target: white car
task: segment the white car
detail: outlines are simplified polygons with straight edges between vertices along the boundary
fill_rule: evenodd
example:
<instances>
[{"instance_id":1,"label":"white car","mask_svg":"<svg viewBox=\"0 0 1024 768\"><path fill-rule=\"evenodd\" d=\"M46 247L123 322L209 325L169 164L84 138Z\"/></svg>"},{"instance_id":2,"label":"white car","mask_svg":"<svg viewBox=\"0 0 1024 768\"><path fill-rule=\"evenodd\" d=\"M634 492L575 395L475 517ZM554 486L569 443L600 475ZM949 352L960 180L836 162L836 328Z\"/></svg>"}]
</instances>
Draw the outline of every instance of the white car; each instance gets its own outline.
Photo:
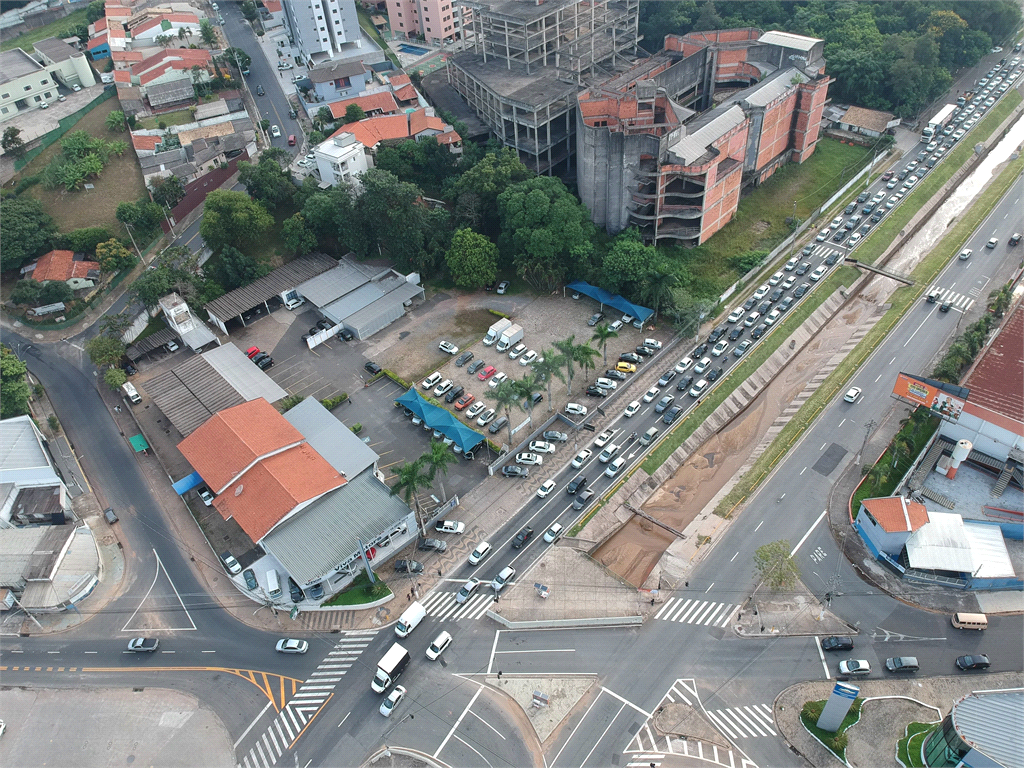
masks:
<instances>
[{"instance_id":1,"label":"white car","mask_svg":"<svg viewBox=\"0 0 1024 768\"><path fill-rule=\"evenodd\" d=\"M643 342L643 346L647 347L653 350L661 350L663 345L662 342L652 338L646 338Z\"/></svg>"},{"instance_id":2,"label":"white car","mask_svg":"<svg viewBox=\"0 0 1024 768\"><path fill-rule=\"evenodd\" d=\"M593 453L592 449L582 449L571 462L571 467L575 469L580 469Z\"/></svg>"},{"instance_id":3,"label":"white car","mask_svg":"<svg viewBox=\"0 0 1024 768\"><path fill-rule=\"evenodd\" d=\"M202 487L198 490L198 494L206 507L212 506L215 497L206 487Z\"/></svg>"},{"instance_id":4,"label":"white car","mask_svg":"<svg viewBox=\"0 0 1024 768\"><path fill-rule=\"evenodd\" d=\"M555 452L555 447L552 443L544 441L531 441L529 445L529 451L540 454L550 454Z\"/></svg>"},{"instance_id":5,"label":"white car","mask_svg":"<svg viewBox=\"0 0 1024 768\"><path fill-rule=\"evenodd\" d=\"M693 385L689 392L690 396L698 399L707 387L708 383L706 379L701 379Z\"/></svg>"},{"instance_id":6,"label":"white car","mask_svg":"<svg viewBox=\"0 0 1024 768\"><path fill-rule=\"evenodd\" d=\"M632 401L626 408L623 415L628 418L630 418L634 415L640 410L641 406L640 401Z\"/></svg>"},{"instance_id":7,"label":"white car","mask_svg":"<svg viewBox=\"0 0 1024 768\"><path fill-rule=\"evenodd\" d=\"M848 390L844 396L845 402L850 403L854 403L860 396L863 390L859 387L853 387Z\"/></svg>"},{"instance_id":8,"label":"white car","mask_svg":"<svg viewBox=\"0 0 1024 768\"><path fill-rule=\"evenodd\" d=\"M784 266L784 271L791 271L797 267L799 263L799 257L793 257L788 260ZM740 317L742 317L742 310L736 310L740 313ZM830 230L825 230L825 232L830 232Z\"/></svg>"},{"instance_id":9,"label":"white car","mask_svg":"<svg viewBox=\"0 0 1024 768\"><path fill-rule=\"evenodd\" d=\"M866 675L870 674L870 663L866 660L847 659L840 662L838 666L840 674L847 675Z\"/></svg>"},{"instance_id":10,"label":"white car","mask_svg":"<svg viewBox=\"0 0 1024 768\"><path fill-rule=\"evenodd\" d=\"M595 385L601 389L610 390L615 390L617 387L617 383L609 378L600 377L595 380Z\"/></svg>"},{"instance_id":11,"label":"white car","mask_svg":"<svg viewBox=\"0 0 1024 768\"><path fill-rule=\"evenodd\" d=\"M473 593L480 585L481 581L477 577L472 577L465 582L465 583L456 595L456 603L461 604L465 603Z\"/></svg>"},{"instance_id":12,"label":"white car","mask_svg":"<svg viewBox=\"0 0 1024 768\"><path fill-rule=\"evenodd\" d=\"M447 520L439 520L435 525L435 531L438 533L444 533L462 535L465 531L466 525L463 521Z\"/></svg>"},{"instance_id":13,"label":"white car","mask_svg":"<svg viewBox=\"0 0 1024 768\"><path fill-rule=\"evenodd\" d=\"M694 369L694 374L698 375L702 374L709 369L712 363L711 359L708 357L703 357L697 364Z\"/></svg>"},{"instance_id":14,"label":"white car","mask_svg":"<svg viewBox=\"0 0 1024 768\"><path fill-rule=\"evenodd\" d=\"M465 417L469 420L476 418L486 407L485 403L481 402L478 402L471 405L465 412Z\"/></svg>"},{"instance_id":15,"label":"white car","mask_svg":"<svg viewBox=\"0 0 1024 768\"><path fill-rule=\"evenodd\" d=\"M608 428L598 435L595 441L595 446L602 449L611 439L614 435L614 430Z\"/></svg>"},{"instance_id":16,"label":"white car","mask_svg":"<svg viewBox=\"0 0 1024 768\"><path fill-rule=\"evenodd\" d=\"M778 271L772 275L768 282L769 282L769 286L775 286L779 284L783 279L784 275L782 271Z\"/></svg>"},{"instance_id":17,"label":"white car","mask_svg":"<svg viewBox=\"0 0 1024 768\"><path fill-rule=\"evenodd\" d=\"M515 461L518 464L531 466L543 464L543 457L539 454L528 452L523 452L516 455Z\"/></svg>"},{"instance_id":18,"label":"white car","mask_svg":"<svg viewBox=\"0 0 1024 768\"><path fill-rule=\"evenodd\" d=\"M674 369L677 374L683 373L690 368L693 364L693 359L689 357L685 357L676 364Z\"/></svg>"},{"instance_id":19,"label":"white car","mask_svg":"<svg viewBox=\"0 0 1024 768\"><path fill-rule=\"evenodd\" d=\"M715 344L715 345L711 351L712 356L716 357L720 356L728 350L730 343L726 340L722 340Z\"/></svg>"},{"instance_id":20,"label":"white car","mask_svg":"<svg viewBox=\"0 0 1024 768\"><path fill-rule=\"evenodd\" d=\"M516 573L516 569L512 566L506 566L493 578L490 585L494 592L500 592L514 577Z\"/></svg>"},{"instance_id":21,"label":"white car","mask_svg":"<svg viewBox=\"0 0 1024 768\"><path fill-rule=\"evenodd\" d=\"M843 216L836 216L830 224L830 229L835 229L843 225L844 221Z\"/></svg>"},{"instance_id":22,"label":"white car","mask_svg":"<svg viewBox=\"0 0 1024 768\"><path fill-rule=\"evenodd\" d=\"M754 292L753 297L756 301L760 301L770 292L770 287L767 283L762 285Z\"/></svg>"},{"instance_id":23,"label":"white car","mask_svg":"<svg viewBox=\"0 0 1024 768\"><path fill-rule=\"evenodd\" d=\"M766 316L764 323L769 327L773 325L781 317L781 313L779 309L774 309Z\"/></svg>"},{"instance_id":24,"label":"white car","mask_svg":"<svg viewBox=\"0 0 1024 768\"><path fill-rule=\"evenodd\" d=\"M606 464L614 458L620 450L620 446L612 443L606 446L599 456L598 459L600 463L604 463Z\"/></svg>"},{"instance_id":25,"label":"white car","mask_svg":"<svg viewBox=\"0 0 1024 768\"><path fill-rule=\"evenodd\" d=\"M831 229L827 228L822 230L816 237L815 240L818 242L826 242L831 235Z\"/></svg>"},{"instance_id":26,"label":"white car","mask_svg":"<svg viewBox=\"0 0 1024 768\"><path fill-rule=\"evenodd\" d=\"M297 162L297 166L305 168L312 167L314 164L314 162L308 159L304 158Z\"/></svg>"},{"instance_id":27,"label":"white car","mask_svg":"<svg viewBox=\"0 0 1024 768\"><path fill-rule=\"evenodd\" d=\"M433 391L434 397L441 397L454 387L451 379L444 379Z\"/></svg>"},{"instance_id":28,"label":"white car","mask_svg":"<svg viewBox=\"0 0 1024 768\"><path fill-rule=\"evenodd\" d=\"M489 408L483 412L483 413L477 421L477 425L483 427L490 423L494 418L496 413L494 408Z\"/></svg>"},{"instance_id":29,"label":"white car","mask_svg":"<svg viewBox=\"0 0 1024 768\"><path fill-rule=\"evenodd\" d=\"M559 534L563 530L563 526L558 523L554 523L543 536L543 540L548 543L552 543Z\"/></svg>"},{"instance_id":30,"label":"white car","mask_svg":"<svg viewBox=\"0 0 1024 768\"><path fill-rule=\"evenodd\" d=\"M548 496L555 487L556 485L555 481L549 479L541 485L536 494L538 498L544 498Z\"/></svg>"},{"instance_id":31,"label":"white car","mask_svg":"<svg viewBox=\"0 0 1024 768\"><path fill-rule=\"evenodd\" d=\"M529 365L535 361L538 357L538 353L534 350L530 350L519 359L519 365L524 367Z\"/></svg>"},{"instance_id":32,"label":"white car","mask_svg":"<svg viewBox=\"0 0 1024 768\"><path fill-rule=\"evenodd\" d=\"M589 410L584 406L578 403L570 402L565 407L565 412L570 415L581 416L585 417Z\"/></svg>"},{"instance_id":33,"label":"white car","mask_svg":"<svg viewBox=\"0 0 1024 768\"><path fill-rule=\"evenodd\" d=\"M282 653L303 654L307 652L308 648L308 642L300 639L280 639L276 645L276 650Z\"/></svg>"},{"instance_id":34,"label":"white car","mask_svg":"<svg viewBox=\"0 0 1024 768\"><path fill-rule=\"evenodd\" d=\"M959 256L959 260L968 260L971 256L973 252L972 249L965 249L960 252Z\"/></svg>"},{"instance_id":35,"label":"white car","mask_svg":"<svg viewBox=\"0 0 1024 768\"><path fill-rule=\"evenodd\" d=\"M426 650L426 659L435 661L452 642L452 636L446 631L441 631L431 643Z\"/></svg>"},{"instance_id":36,"label":"white car","mask_svg":"<svg viewBox=\"0 0 1024 768\"><path fill-rule=\"evenodd\" d=\"M729 315L726 321L730 323L735 323L739 321L743 317L744 311L741 306L733 310ZM788 263L787 266L788 269Z\"/></svg>"},{"instance_id":37,"label":"white car","mask_svg":"<svg viewBox=\"0 0 1024 768\"><path fill-rule=\"evenodd\" d=\"M272 138L280 138L282 134L280 128L276 125L271 125L271 134Z\"/></svg>"},{"instance_id":38,"label":"white car","mask_svg":"<svg viewBox=\"0 0 1024 768\"><path fill-rule=\"evenodd\" d=\"M508 376L504 372L500 372L495 374L488 383L488 387L492 389L496 389L503 381L507 380Z\"/></svg>"},{"instance_id":39,"label":"white car","mask_svg":"<svg viewBox=\"0 0 1024 768\"><path fill-rule=\"evenodd\" d=\"M642 399L644 403L650 403L660 395L660 389L656 387L651 387L645 394Z\"/></svg>"},{"instance_id":40,"label":"white car","mask_svg":"<svg viewBox=\"0 0 1024 768\"><path fill-rule=\"evenodd\" d=\"M470 565L477 565L485 559L490 553L492 549L491 545L486 541L484 541L479 544L469 556L468 561Z\"/></svg>"},{"instance_id":41,"label":"white car","mask_svg":"<svg viewBox=\"0 0 1024 768\"><path fill-rule=\"evenodd\" d=\"M862 237L859 233L855 233L851 235L847 243L847 247L850 248L854 247L861 239Z\"/></svg>"},{"instance_id":42,"label":"white car","mask_svg":"<svg viewBox=\"0 0 1024 768\"><path fill-rule=\"evenodd\" d=\"M444 352L450 355L456 355L459 351L459 347L447 341L441 341L439 344L440 351Z\"/></svg>"},{"instance_id":43,"label":"white car","mask_svg":"<svg viewBox=\"0 0 1024 768\"><path fill-rule=\"evenodd\" d=\"M390 717L395 708L399 705L406 695L407 689L401 685L396 685L389 695L381 704L379 710L382 715L386 717Z\"/></svg>"},{"instance_id":44,"label":"white car","mask_svg":"<svg viewBox=\"0 0 1024 768\"><path fill-rule=\"evenodd\" d=\"M620 457L611 462L611 463L604 473L606 477L613 478L620 472L626 461L626 457Z\"/></svg>"},{"instance_id":45,"label":"white car","mask_svg":"<svg viewBox=\"0 0 1024 768\"><path fill-rule=\"evenodd\" d=\"M743 323L744 327L751 327L757 324L760 318L760 313L755 311L751 313Z\"/></svg>"},{"instance_id":46,"label":"white car","mask_svg":"<svg viewBox=\"0 0 1024 768\"><path fill-rule=\"evenodd\" d=\"M527 349L526 345L522 343L519 343L510 350L508 354L509 359L514 360L518 359Z\"/></svg>"},{"instance_id":47,"label":"white car","mask_svg":"<svg viewBox=\"0 0 1024 768\"><path fill-rule=\"evenodd\" d=\"M421 385L424 390L428 390L438 385L443 378L441 373L435 372L423 380Z\"/></svg>"},{"instance_id":48,"label":"white car","mask_svg":"<svg viewBox=\"0 0 1024 768\"><path fill-rule=\"evenodd\" d=\"M826 273L829 268L825 265L820 265L809 275L809 279L813 282L819 281Z\"/></svg>"}]
</instances>

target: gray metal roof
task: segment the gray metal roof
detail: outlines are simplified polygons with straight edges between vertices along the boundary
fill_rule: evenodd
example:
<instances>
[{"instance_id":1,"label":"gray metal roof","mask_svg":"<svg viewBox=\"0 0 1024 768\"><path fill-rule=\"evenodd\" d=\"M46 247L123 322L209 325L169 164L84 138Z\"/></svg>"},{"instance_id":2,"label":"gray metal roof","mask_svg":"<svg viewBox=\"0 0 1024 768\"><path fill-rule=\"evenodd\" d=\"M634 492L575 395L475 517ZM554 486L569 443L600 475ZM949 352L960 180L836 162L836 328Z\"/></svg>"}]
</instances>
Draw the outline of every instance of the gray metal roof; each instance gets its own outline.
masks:
<instances>
[{"instance_id":1,"label":"gray metal roof","mask_svg":"<svg viewBox=\"0 0 1024 768\"><path fill-rule=\"evenodd\" d=\"M1019 688L1010 690L996 690L971 693L953 704L950 714L958 736L967 744L1005 768L1018 768L1024 765L1024 741L1019 736L1024 718L1024 690Z\"/></svg>"},{"instance_id":2,"label":"gray metal roof","mask_svg":"<svg viewBox=\"0 0 1024 768\"><path fill-rule=\"evenodd\" d=\"M171 341L178 338L178 334L172 328L163 328L156 332L136 343L131 345L126 348L126 354L131 361L137 360L147 353L157 349Z\"/></svg>"},{"instance_id":3,"label":"gray metal roof","mask_svg":"<svg viewBox=\"0 0 1024 768\"><path fill-rule=\"evenodd\" d=\"M763 107L778 98L784 95L792 88L794 79L802 83L808 82L809 78L796 68L789 68L778 71L768 78L741 93L740 101L753 106Z\"/></svg>"},{"instance_id":4,"label":"gray metal roof","mask_svg":"<svg viewBox=\"0 0 1024 768\"><path fill-rule=\"evenodd\" d=\"M195 91L192 81L188 79L182 79L146 87L146 97L154 107L186 100L191 100L195 98Z\"/></svg>"},{"instance_id":5,"label":"gray metal roof","mask_svg":"<svg viewBox=\"0 0 1024 768\"><path fill-rule=\"evenodd\" d=\"M11 50L0 52L0 84L4 84L24 76L42 71L43 67L25 51L20 48L15 48Z\"/></svg>"},{"instance_id":6,"label":"gray metal roof","mask_svg":"<svg viewBox=\"0 0 1024 768\"><path fill-rule=\"evenodd\" d=\"M234 290L208 303L205 308L210 314L224 322L252 308L269 300L282 292L296 288L299 284L336 266L338 261L327 255L322 253L313 253L297 258L248 285Z\"/></svg>"},{"instance_id":7,"label":"gray metal roof","mask_svg":"<svg viewBox=\"0 0 1024 768\"><path fill-rule=\"evenodd\" d=\"M0 421L0 483L14 483L18 488L47 485L54 485L60 482L41 443L30 416L24 415Z\"/></svg>"},{"instance_id":8,"label":"gray metal roof","mask_svg":"<svg viewBox=\"0 0 1024 768\"><path fill-rule=\"evenodd\" d=\"M153 400L182 436L186 436L203 424L214 414L227 408L262 397L272 403L288 394L254 364L234 344L226 344L201 355L190 358L182 364L139 385L140 389Z\"/></svg>"},{"instance_id":9,"label":"gray metal roof","mask_svg":"<svg viewBox=\"0 0 1024 768\"><path fill-rule=\"evenodd\" d=\"M928 511L929 522L909 535L905 545L909 563L912 568L947 570L973 574L974 566L970 542L964 531L964 523L960 514Z\"/></svg>"},{"instance_id":10,"label":"gray metal roof","mask_svg":"<svg viewBox=\"0 0 1024 768\"><path fill-rule=\"evenodd\" d=\"M338 322L378 300L386 295L379 285L372 283L366 283L325 306L321 308L324 314Z\"/></svg>"},{"instance_id":11,"label":"gray metal roof","mask_svg":"<svg viewBox=\"0 0 1024 768\"><path fill-rule=\"evenodd\" d=\"M18 587L19 589L23 586L26 573L29 569L34 554L52 526L38 526L7 529L0 532L0 586ZM62 529L71 526L58 526Z\"/></svg>"},{"instance_id":12,"label":"gray metal roof","mask_svg":"<svg viewBox=\"0 0 1024 768\"><path fill-rule=\"evenodd\" d=\"M373 466L378 459L378 455L315 398L308 397L298 405L284 413L284 418L296 428L313 448L337 470L347 478L354 478L368 468ZM338 409L343 413L346 405L342 404Z\"/></svg>"},{"instance_id":13,"label":"gray metal roof","mask_svg":"<svg viewBox=\"0 0 1024 768\"><path fill-rule=\"evenodd\" d=\"M424 287L403 281L402 285L381 298L360 310L351 314L344 318L345 324L353 328L368 328L373 326L375 318L382 315L393 315L397 304L401 310L401 314L405 310L400 306L406 301L424 292Z\"/></svg>"},{"instance_id":14,"label":"gray metal roof","mask_svg":"<svg viewBox=\"0 0 1024 768\"><path fill-rule=\"evenodd\" d=\"M358 551L360 541L369 542L407 518L411 511L398 496L391 496L389 488L375 476L371 470L367 470L339 488L325 495L276 527L261 540L261 545L281 563L299 584L305 584L327 576L341 563Z\"/></svg>"},{"instance_id":15,"label":"gray metal roof","mask_svg":"<svg viewBox=\"0 0 1024 768\"><path fill-rule=\"evenodd\" d=\"M78 52L70 45L61 39L55 38L50 38L34 43L33 47L39 53L43 54L46 58L55 63L69 59Z\"/></svg>"},{"instance_id":16,"label":"gray metal roof","mask_svg":"<svg viewBox=\"0 0 1024 768\"><path fill-rule=\"evenodd\" d=\"M356 263L343 258L335 267L312 278L295 287L300 295L318 308L322 308L355 290L369 281L370 275Z\"/></svg>"},{"instance_id":17,"label":"gray metal roof","mask_svg":"<svg viewBox=\"0 0 1024 768\"><path fill-rule=\"evenodd\" d=\"M308 72L308 78L314 83L323 83L366 73L366 68L361 60L346 60L338 62L326 62L317 66Z\"/></svg>"},{"instance_id":18,"label":"gray metal roof","mask_svg":"<svg viewBox=\"0 0 1024 768\"><path fill-rule=\"evenodd\" d=\"M678 142L670 147L668 151L677 157L681 165L690 165L695 163L708 153L708 147L717 139L743 122L747 117L740 106L732 105L691 133L680 138Z\"/></svg>"}]
</instances>

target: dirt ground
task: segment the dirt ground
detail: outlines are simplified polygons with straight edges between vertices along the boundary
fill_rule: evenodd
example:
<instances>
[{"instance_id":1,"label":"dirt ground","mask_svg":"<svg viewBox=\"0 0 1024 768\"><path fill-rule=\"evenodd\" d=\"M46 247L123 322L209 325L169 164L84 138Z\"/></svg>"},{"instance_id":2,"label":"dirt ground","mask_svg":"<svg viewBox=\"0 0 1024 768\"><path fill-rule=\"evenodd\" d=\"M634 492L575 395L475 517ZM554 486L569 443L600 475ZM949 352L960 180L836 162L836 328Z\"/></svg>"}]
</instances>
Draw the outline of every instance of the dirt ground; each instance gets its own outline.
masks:
<instances>
[{"instance_id":1,"label":"dirt ground","mask_svg":"<svg viewBox=\"0 0 1024 768\"><path fill-rule=\"evenodd\" d=\"M41 201L47 213L54 218L60 230L65 232L84 227L107 226L116 237L128 235L115 217L117 205L122 202L136 202L145 194L145 186L136 155L130 144L130 136L127 132L120 134L109 131L105 125L106 116L120 105L116 99L109 99L84 116L71 130L84 130L93 136L109 141L121 139L129 142L129 148L120 157L112 156L99 178L90 180L95 189L67 192L62 188L48 190L40 183L29 188L26 193ZM53 144L15 176L16 180L42 172L54 156L60 152L60 141Z\"/></svg>"},{"instance_id":2,"label":"dirt ground","mask_svg":"<svg viewBox=\"0 0 1024 768\"><path fill-rule=\"evenodd\" d=\"M736 420L693 453L667 482L662 485L643 506L644 511L672 528L682 531L702 512L720 490L742 467L775 420L819 370L843 345L870 306L857 300L854 305L825 326ZM631 584L642 585L675 538L668 532L642 518L634 517L596 550L593 557Z\"/></svg>"}]
</instances>

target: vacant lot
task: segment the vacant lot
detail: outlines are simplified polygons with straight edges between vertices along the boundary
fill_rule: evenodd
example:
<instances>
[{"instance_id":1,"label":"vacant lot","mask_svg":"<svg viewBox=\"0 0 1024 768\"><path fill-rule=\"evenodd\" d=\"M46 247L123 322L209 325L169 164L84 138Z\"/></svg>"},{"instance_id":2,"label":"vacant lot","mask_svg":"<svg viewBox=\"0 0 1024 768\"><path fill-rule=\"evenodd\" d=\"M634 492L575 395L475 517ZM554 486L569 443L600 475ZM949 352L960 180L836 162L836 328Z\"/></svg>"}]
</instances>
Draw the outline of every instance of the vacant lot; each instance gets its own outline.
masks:
<instances>
[{"instance_id":1,"label":"vacant lot","mask_svg":"<svg viewBox=\"0 0 1024 768\"><path fill-rule=\"evenodd\" d=\"M87 23L87 9L76 11L63 18L44 26L27 32L17 37L7 39L6 35L0 46L0 50L8 50L19 47L31 53L34 43L52 37L64 37L63 32L78 25Z\"/></svg>"},{"instance_id":2,"label":"vacant lot","mask_svg":"<svg viewBox=\"0 0 1024 768\"><path fill-rule=\"evenodd\" d=\"M48 214L53 217L61 231L97 226L107 226L115 234L121 236L128 235L115 217L116 206L123 201L136 202L145 194L145 186L135 153L130 147L121 157L113 156L99 178L91 181L95 188L69 192L61 188L49 190L39 183L29 188L26 193L40 200ZM108 140L120 138L129 139L129 133L119 134L110 132L104 125L108 114L119 107L117 99L109 99L84 116L71 130L84 130L91 135ZM60 142L55 142L21 171L16 180L42 172L56 154L61 151Z\"/></svg>"}]
</instances>

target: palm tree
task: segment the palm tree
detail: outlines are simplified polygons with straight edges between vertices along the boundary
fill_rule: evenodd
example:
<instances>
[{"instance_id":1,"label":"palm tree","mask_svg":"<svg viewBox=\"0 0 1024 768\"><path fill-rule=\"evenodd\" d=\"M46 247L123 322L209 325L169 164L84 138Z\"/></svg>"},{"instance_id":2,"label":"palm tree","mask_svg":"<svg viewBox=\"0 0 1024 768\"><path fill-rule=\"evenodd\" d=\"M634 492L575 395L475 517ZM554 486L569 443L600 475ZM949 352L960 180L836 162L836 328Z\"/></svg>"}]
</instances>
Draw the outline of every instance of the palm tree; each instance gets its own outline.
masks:
<instances>
[{"instance_id":1,"label":"palm tree","mask_svg":"<svg viewBox=\"0 0 1024 768\"><path fill-rule=\"evenodd\" d=\"M564 355L555 352L555 350L549 348L542 351L542 357L535 361L532 367L534 372L541 381L546 382L548 395L549 411L553 410L553 404L551 390L552 379L557 378L564 383L565 378L562 372L562 367L564 364Z\"/></svg>"},{"instance_id":2,"label":"palm tree","mask_svg":"<svg viewBox=\"0 0 1024 768\"><path fill-rule=\"evenodd\" d=\"M868 481L876 490L887 480L889 471L889 465L883 461L878 461L871 467L866 470L865 474Z\"/></svg>"},{"instance_id":3,"label":"palm tree","mask_svg":"<svg viewBox=\"0 0 1024 768\"><path fill-rule=\"evenodd\" d=\"M601 354L587 343L574 347L573 354L574 360L584 372L585 380L587 379L587 370L595 368L594 359Z\"/></svg>"},{"instance_id":4,"label":"palm tree","mask_svg":"<svg viewBox=\"0 0 1024 768\"><path fill-rule=\"evenodd\" d=\"M428 488L431 483L431 476L424 468L424 461L422 457L415 461L409 462L392 469L392 473L398 480L390 491L391 496L401 493L405 503L415 509L417 519L424 536L428 535L417 495L419 491Z\"/></svg>"},{"instance_id":5,"label":"palm tree","mask_svg":"<svg viewBox=\"0 0 1024 768\"><path fill-rule=\"evenodd\" d=\"M531 424L532 426L532 412L534 407L533 396L544 389L544 384L539 375L535 371L523 375L521 379L514 383L521 399L521 407L528 412Z\"/></svg>"},{"instance_id":6,"label":"palm tree","mask_svg":"<svg viewBox=\"0 0 1024 768\"><path fill-rule=\"evenodd\" d=\"M618 337L618 332L611 329L609 325L603 323L595 326L594 333L589 341L594 342L598 342L602 347L605 365L607 362L607 340Z\"/></svg>"},{"instance_id":7,"label":"palm tree","mask_svg":"<svg viewBox=\"0 0 1024 768\"><path fill-rule=\"evenodd\" d=\"M567 382L567 394L571 395L571 388L575 362L575 351L576 347L575 342L575 334L565 339L554 342L554 347L560 351L563 362L566 366L566 379L562 379Z\"/></svg>"},{"instance_id":8,"label":"palm tree","mask_svg":"<svg viewBox=\"0 0 1024 768\"><path fill-rule=\"evenodd\" d=\"M915 446L913 439L909 435L903 434L897 434L894 438L890 446L893 453L893 467L895 468L901 455L905 455L909 458L912 456Z\"/></svg>"},{"instance_id":9,"label":"palm tree","mask_svg":"<svg viewBox=\"0 0 1024 768\"><path fill-rule=\"evenodd\" d=\"M517 382L511 379L506 379L499 384L495 389L486 393L486 396L496 401L496 406L504 410L508 432L509 441L509 445L512 445L511 419L511 408L519 402L520 398Z\"/></svg>"},{"instance_id":10,"label":"palm tree","mask_svg":"<svg viewBox=\"0 0 1024 768\"><path fill-rule=\"evenodd\" d=\"M432 441L429 452L422 455L421 460L432 483L439 471L446 478L449 464L457 463L458 459L455 455L443 441ZM442 495L447 501L442 480L441 485Z\"/></svg>"},{"instance_id":11,"label":"palm tree","mask_svg":"<svg viewBox=\"0 0 1024 768\"><path fill-rule=\"evenodd\" d=\"M656 272L650 272L646 278L641 293L642 299L654 308L654 316L657 321L660 305L666 302L673 294L674 288L678 281L675 275Z\"/></svg>"}]
</instances>

